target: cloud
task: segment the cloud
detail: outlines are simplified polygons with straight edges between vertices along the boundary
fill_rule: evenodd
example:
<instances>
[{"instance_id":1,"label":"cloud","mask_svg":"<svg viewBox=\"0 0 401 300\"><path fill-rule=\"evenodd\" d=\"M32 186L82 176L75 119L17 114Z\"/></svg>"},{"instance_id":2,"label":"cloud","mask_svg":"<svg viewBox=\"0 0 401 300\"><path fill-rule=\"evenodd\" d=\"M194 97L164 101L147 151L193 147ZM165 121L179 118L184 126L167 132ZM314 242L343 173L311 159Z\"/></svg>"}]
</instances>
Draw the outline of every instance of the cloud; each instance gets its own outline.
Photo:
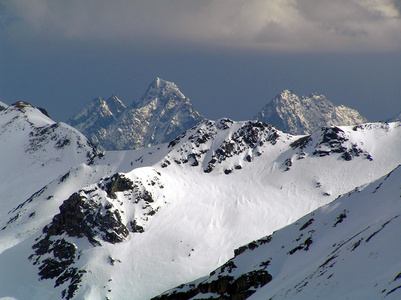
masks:
<instances>
[{"instance_id":1,"label":"cloud","mask_svg":"<svg viewBox=\"0 0 401 300\"><path fill-rule=\"evenodd\" d=\"M99 41L110 43L130 43L144 49L154 49L168 45L172 47L182 47L186 45L208 47L226 47L232 49L250 49L297 52L302 51L395 51L401 49L401 22L400 13L401 5L399 0L245 0L154 0L150 1L106 0L69 1L57 0L32 0L28 1L16 0L0 0L1 26L2 35L13 41L35 40L84 42Z\"/></svg>"}]
</instances>

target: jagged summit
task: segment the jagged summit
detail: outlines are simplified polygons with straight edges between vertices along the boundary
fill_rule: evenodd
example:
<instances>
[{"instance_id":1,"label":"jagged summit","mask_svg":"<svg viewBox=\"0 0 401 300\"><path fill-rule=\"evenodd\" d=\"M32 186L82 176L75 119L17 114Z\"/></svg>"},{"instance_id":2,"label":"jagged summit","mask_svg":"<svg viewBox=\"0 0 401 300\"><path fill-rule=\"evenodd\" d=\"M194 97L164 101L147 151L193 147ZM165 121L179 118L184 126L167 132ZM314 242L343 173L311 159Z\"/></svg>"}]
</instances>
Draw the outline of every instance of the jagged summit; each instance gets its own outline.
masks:
<instances>
[{"instance_id":1,"label":"jagged summit","mask_svg":"<svg viewBox=\"0 0 401 300\"><path fill-rule=\"evenodd\" d=\"M93 143L98 145L101 144L101 139L102 135L112 123L117 121L126 108L124 104L118 97L114 95L106 99L99 97L94 99L72 118L66 122L77 129L90 139Z\"/></svg>"},{"instance_id":2,"label":"jagged summit","mask_svg":"<svg viewBox=\"0 0 401 300\"><path fill-rule=\"evenodd\" d=\"M133 102L131 106L134 108L139 108L148 105L154 101L159 101L165 105L171 99L178 99L183 100L187 99L179 89L175 83L167 81L157 77L149 86L147 90L139 102Z\"/></svg>"},{"instance_id":3,"label":"jagged summit","mask_svg":"<svg viewBox=\"0 0 401 300\"><path fill-rule=\"evenodd\" d=\"M279 129L292 134L310 134L324 126L345 125L354 125L367 122L366 118L362 117L356 110L341 105L337 107L322 94L314 93L308 96L304 96L300 97L290 90L284 90L262 109L255 117L255 119L266 122L275 126Z\"/></svg>"},{"instance_id":4,"label":"jagged summit","mask_svg":"<svg viewBox=\"0 0 401 300\"><path fill-rule=\"evenodd\" d=\"M94 143L101 146L107 150L124 150L145 148L157 144L168 142L173 139L184 131L194 126L200 121L204 119L193 107L189 99L185 97L174 83L166 81L157 77L150 85L145 93L139 102L133 102L131 106L127 107L115 95L105 100L102 98L96 98L72 118L67 123L81 131L85 135Z\"/></svg>"}]
</instances>

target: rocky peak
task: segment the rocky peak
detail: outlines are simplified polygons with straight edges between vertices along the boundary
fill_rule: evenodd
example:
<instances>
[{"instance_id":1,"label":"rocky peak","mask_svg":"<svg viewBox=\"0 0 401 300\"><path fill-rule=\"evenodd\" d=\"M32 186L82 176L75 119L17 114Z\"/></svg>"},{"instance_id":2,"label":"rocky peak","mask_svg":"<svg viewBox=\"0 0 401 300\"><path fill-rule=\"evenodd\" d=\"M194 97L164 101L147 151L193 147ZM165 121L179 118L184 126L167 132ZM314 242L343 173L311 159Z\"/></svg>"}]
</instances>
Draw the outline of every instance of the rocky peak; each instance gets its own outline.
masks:
<instances>
[{"instance_id":1,"label":"rocky peak","mask_svg":"<svg viewBox=\"0 0 401 300\"><path fill-rule=\"evenodd\" d=\"M113 95L105 101L105 103L110 112L116 117L118 118L123 112L126 108L126 107L122 101L115 95Z\"/></svg>"},{"instance_id":2,"label":"rocky peak","mask_svg":"<svg viewBox=\"0 0 401 300\"><path fill-rule=\"evenodd\" d=\"M323 95L315 93L308 96L299 97L290 90L284 90L262 109L255 117L255 119L274 125L281 130L294 135L301 134L309 134L325 126L350 125L355 125L367 122L368 121L355 110L342 105L336 106Z\"/></svg>"},{"instance_id":3,"label":"rocky peak","mask_svg":"<svg viewBox=\"0 0 401 300\"><path fill-rule=\"evenodd\" d=\"M101 97L94 100L67 122L79 130L91 140L94 144L102 146L105 150L120 150L139 149L170 141L183 132L200 122L204 118L193 107L189 99L183 95L175 84L159 78L156 78L150 85L145 93L139 102L135 102L127 108L117 96L113 96L105 100Z\"/></svg>"},{"instance_id":4,"label":"rocky peak","mask_svg":"<svg viewBox=\"0 0 401 300\"><path fill-rule=\"evenodd\" d=\"M278 98L283 99L287 99L294 98L299 99L298 97L292 90L288 89L285 89L281 91L280 94L275 97Z\"/></svg>"},{"instance_id":5,"label":"rocky peak","mask_svg":"<svg viewBox=\"0 0 401 300\"><path fill-rule=\"evenodd\" d=\"M121 100L117 98L118 97L114 95L106 100L104 98L100 97L94 99L89 103L79 112L69 120L66 122L80 130L81 130L85 127L79 125L83 123L87 123L87 119L93 119L91 120L97 119L108 116L113 116L117 117L124 111L126 107Z\"/></svg>"},{"instance_id":6,"label":"rocky peak","mask_svg":"<svg viewBox=\"0 0 401 300\"><path fill-rule=\"evenodd\" d=\"M165 106L169 101L174 100L183 100L187 99L173 82L166 81L162 79L157 77L150 85L147 90L138 103L133 102L132 107L138 109L148 105L154 101L159 100L161 105Z\"/></svg>"}]
</instances>

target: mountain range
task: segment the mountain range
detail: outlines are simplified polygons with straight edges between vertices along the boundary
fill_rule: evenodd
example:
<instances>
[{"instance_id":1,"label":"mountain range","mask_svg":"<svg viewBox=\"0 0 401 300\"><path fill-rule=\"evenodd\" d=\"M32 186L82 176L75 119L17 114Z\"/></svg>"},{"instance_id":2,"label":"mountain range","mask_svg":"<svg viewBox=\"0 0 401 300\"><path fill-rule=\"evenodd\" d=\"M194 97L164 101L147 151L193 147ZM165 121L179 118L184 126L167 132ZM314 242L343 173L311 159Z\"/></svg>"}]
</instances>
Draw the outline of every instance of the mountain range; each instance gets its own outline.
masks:
<instances>
[{"instance_id":1,"label":"mountain range","mask_svg":"<svg viewBox=\"0 0 401 300\"><path fill-rule=\"evenodd\" d=\"M117 96L113 96L107 99L97 98L92 101L73 117L66 122L76 128L91 140L94 144L98 145L107 150L128 150L144 148L170 141L183 132L204 119L193 107L189 99L185 97L175 84L158 78L156 78L151 84L139 102L133 102L128 108Z\"/></svg>"},{"instance_id":2,"label":"mountain range","mask_svg":"<svg viewBox=\"0 0 401 300\"><path fill-rule=\"evenodd\" d=\"M396 298L400 296L399 281L401 268L398 257L399 171L401 160L401 123L368 123L351 126L325 126L308 135L291 135L260 121L204 120L166 143L138 150L100 152L85 136L69 125L53 121L40 110L24 102L17 102L0 112L0 206L0 299L149 299L185 282L193 282L159 296L174 299L197 299L225 297L229 299L304 297L318 295L327 298Z\"/></svg>"},{"instance_id":3,"label":"mountain range","mask_svg":"<svg viewBox=\"0 0 401 300\"><path fill-rule=\"evenodd\" d=\"M138 103L134 102L128 108L116 95L107 99L97 98L92 101L66 123L76 128L91 140L95 145L99 145L105 150L121 150L140 149L170 141L178 135L192 127L204 119L194 108L189 99L185 97L175 84L156 77ZM313 94L308 97L304 96L300 97L289 90L284 90L264 107L254 118L274 126L280 130L294 135L301 134L310 134L324 126L347 125L359 125L368 121L363 117L355 110L342 105L336 106L323 95Z\"/></svg>"}]
</instances>

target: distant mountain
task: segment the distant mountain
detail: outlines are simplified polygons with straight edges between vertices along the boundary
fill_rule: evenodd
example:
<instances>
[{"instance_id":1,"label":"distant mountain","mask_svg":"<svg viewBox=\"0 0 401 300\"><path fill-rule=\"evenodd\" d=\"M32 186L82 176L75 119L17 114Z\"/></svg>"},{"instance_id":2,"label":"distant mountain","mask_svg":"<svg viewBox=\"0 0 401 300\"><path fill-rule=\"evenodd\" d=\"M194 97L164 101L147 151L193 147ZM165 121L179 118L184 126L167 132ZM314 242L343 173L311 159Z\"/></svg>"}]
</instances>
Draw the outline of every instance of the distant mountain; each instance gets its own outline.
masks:
<instances>
[{"instance_id":1,"label":"distant mountain","mask_svg":"<svg viewBox=\"0 0 401 300\"><path fill-rule=\"evenodd\" d=\"M154 299L164 300L197 299L247 299L251 300L284 299L401 299L401 254L399 250L401 216L400 193L401 167L399 166L384 177L364 187L359 188L312 212L286 227L277 231L270 235L240 247L234 251L235 256L203 278L177 287Z\"/></svg>"},{"instance_id":2,"label":"distant mountain","mask_svg":"<svg viewBox=\"0 0 401 300\"><path fill-rule=\"evenodd\" d=\"M26 103L16 103L0 113L0 263L0 298L27 299L149 299L183 282L188 282L209 274L230 258L235 249L280 229L340 196L372 182L389 173L401 163L401 123L373 123L356 126L324 127L309 136L291 136L261 121L204 120L167 143L140 150L100 152L77 130L63 123L57 123ZM369 207L352 198L349 202L361 209L355 214L352 207L331 206L322 211L328 218L316 216L315 221L304 220L281 238L273 237L271 241L280 252L269 254L272 268L268 266L268 258L262 257L267 273L255 273L255 278L262 274L262 280L280 278L277 287L287 283L297 286L297 280L286 281L292 270L297 270L299 279L314 267L326 264L330 270L344 263L326 257L328 243L334 241L331 252L359 232L353 227L345 227L348 221L371 227L362 233L363 241L352 240L353 254L362 249L370 235L369 243L397 223L399 218L390 221L387 204L380 203L387 195L399 195L399 184L389 191L383 183L379 200L369 202ZM395 265L390 269L382 258L399 245L396 238L380 244L383 248L369 249L369 257L383 263L385 278L400 273L398 254L387 256ZM242 265L260 266L259 255L249 255L224 269L243 272ZM303 262L303 256L314 263L310 268ZM399 215L398 197L392 213ZM396 289L397 280L387 289L386 293ZM339 251L348 251L350 245L346 243ZM384 286L381 281L371 281L372 285ZM377 214L371 216L371 205ZM397 295L399 288L389 295ZM327 232L327 241L322 237ZM339 236L330 237L333 232Z\"/></svg>"},{"instance_id":3,"label":"distant mountain","mask_svg":"<svg viewBox=\"0 0 401 300\"><path fill-rule=\"evenodd\" d=\"M1 111L7 108L8 106L8 105L1 101L0 102L0 111Z\"/></svg>"},{"instance_id":4,"label":"distant mountain","mask_svg":"<svg viewBox=\"0 0 401 300\"><path fill-rule=\"evenodd\" d=\"M401 111L399 114L395 116L388 120L388 122L390 122L401 121Z\"/></svg>"},{"instance_id":5,"label":"distant mountain","mask_svg":"<svg viewBox=\"0 0 401 300\"><path fill-rule=\"evenodd\" d=\"M189 99L185 97L174 83L156 78L151 84L146 92L138 103L133 102L131 106L127 107L115 96L105 100L102 98L96 98L72 118L66 122L81 131L85 135L95 144L101 146L107 150L124 150L144 148L170 141L184 131L192 127L204 119L193 107Z\"/></svg>"},{"instance_id":6,"label":"distant mountain","mask_svg":"<svg viewBox=\"0 0 401 300\"><path fill-rule=\"evenodd\" d=\"M126 109L126 107L121 100L117 98L116 95L106 99L100 97L93 100L72 118L66 122L77 129L90 139L95 144L102 145L107 142L106 133L107 129L114 123L116 123Z\"/></svg>"},{"instance_id":7,"label":"distant mountain","mask_svg":"<svg viewBox=\"0 0 401 300\"><path fill-rule=\"evenodd\" d=\"M309 97L305 96L300 97L289 90L284 90L262 109L255 117L255 119L274 125L278 129L288 133L296 135L305 134L310 134L325 126L340 126L361 124L367 122L366 118L362 117L356 110L346 107L342 105L336 106L323 95L315 94L311 94Z\"/></svg>"}]
</instances>

